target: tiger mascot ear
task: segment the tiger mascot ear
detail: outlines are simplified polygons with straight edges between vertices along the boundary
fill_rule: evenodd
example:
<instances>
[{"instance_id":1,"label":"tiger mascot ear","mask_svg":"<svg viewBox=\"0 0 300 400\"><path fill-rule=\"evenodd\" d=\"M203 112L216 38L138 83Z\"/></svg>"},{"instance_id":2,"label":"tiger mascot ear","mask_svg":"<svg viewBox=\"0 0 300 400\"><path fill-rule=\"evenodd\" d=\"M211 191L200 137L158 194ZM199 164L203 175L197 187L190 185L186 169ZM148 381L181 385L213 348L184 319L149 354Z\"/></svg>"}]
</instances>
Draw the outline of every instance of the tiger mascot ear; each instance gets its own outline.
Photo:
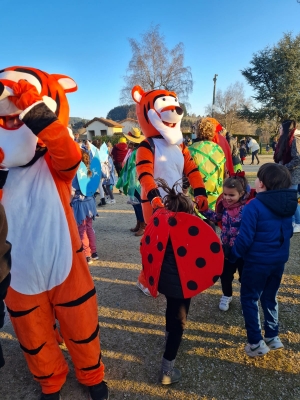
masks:
<instances>
[{"instance_id":1,"label":"tiger mascot ear","mask_svg":"<svg viewBox=\"0 0 300 400\"><path fill-rule=\"evenodd\" d=\"M143 89L138 85L137 85L133 87L132 92L132 97L135 102L139 104L144 93L145 93Z\"/></svg>"},{"instance_id":2,"label":"tiger mascot ear","mask_svg":"<svg viewBox=\"0 0 300 400\"><path fill-rule=\"evenodd\" d=\"M57 74L51 74L51 78L52 77L61 85L64 90L65 93L68 93L77 91L77 85L73 79L65 75Z\"/></svg>"}]
</instances>

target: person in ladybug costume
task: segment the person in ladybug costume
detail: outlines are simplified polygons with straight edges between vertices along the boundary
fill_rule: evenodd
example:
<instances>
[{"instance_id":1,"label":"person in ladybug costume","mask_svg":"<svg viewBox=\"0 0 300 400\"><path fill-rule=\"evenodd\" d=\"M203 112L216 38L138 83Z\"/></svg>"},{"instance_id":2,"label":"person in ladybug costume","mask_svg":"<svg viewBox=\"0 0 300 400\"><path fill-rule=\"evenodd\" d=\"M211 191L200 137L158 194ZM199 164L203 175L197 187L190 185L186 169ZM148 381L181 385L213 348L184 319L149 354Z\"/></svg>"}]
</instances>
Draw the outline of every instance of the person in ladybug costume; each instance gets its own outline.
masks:
<instances>
[{"instance_id":1,"label":"person in ladybug costume","mask_svg":"<svg viewBox=\"0 0 300 400\"><path fill-rule=\"evenodd\" d=\"M167 385L178 382L181 377L180 371L174 367L175 361L185 326L192 297L213 285L218 279L222 273L224 256L219 238L207 224L193 214L194 205L191 198L178 191L178 182L170 189L164 180L157 179L158 187L166 192L164 199L164 208L158 208L151 217L146 228L140 247L144 275L147 288L152 296L156 297L160 293L165 295L167 302L166 315L166 341L159 378L160 384Z\"/></svg>"}]
</instances>

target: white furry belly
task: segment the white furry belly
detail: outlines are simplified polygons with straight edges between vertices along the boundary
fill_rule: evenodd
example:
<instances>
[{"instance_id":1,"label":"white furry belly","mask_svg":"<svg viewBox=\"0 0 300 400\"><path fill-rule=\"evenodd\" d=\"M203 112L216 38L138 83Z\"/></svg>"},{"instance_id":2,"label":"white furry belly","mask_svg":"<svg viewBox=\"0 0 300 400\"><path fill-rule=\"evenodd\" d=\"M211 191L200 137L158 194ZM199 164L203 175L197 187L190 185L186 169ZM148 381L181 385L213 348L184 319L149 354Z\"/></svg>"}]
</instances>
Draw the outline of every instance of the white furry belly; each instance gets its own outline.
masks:
<instances>
[{"instance_id":1,"label":"white furry belly","mask_svg":"<svg viewBox=\"0 0 300 400\"><path fill-rule=\"evenodd\" d=\"M54 181L43 156L32 166L24 168L13 168L9 171L8 178L4 187L2 203L6 211L8 223L8 239L12 244L12 254L11 287L18 292L25 294L37 294L49 290L63 282L67 277L70 271L72 263L72 250L69 229L62 204Z\"/></svg>"},{"instance_id":2,"label":"white furry belly","mask_svg":"<svg viewBox=\"0 0 300 400\"><path fill-rule=\"evenodd\" d=\"M155 145L154 166L154 179L160 178L164 179L168 184L170 189L178 179L182 179L184 164L184 158L181 149L176 145L170 145L163 139L153 139ZM161 196L164 197L167 193L161 189L159 189ZM179 181L180 185L182 185L182 181ZM182 191L178 187L178 191Z\"/></svg>"}]
</instances>

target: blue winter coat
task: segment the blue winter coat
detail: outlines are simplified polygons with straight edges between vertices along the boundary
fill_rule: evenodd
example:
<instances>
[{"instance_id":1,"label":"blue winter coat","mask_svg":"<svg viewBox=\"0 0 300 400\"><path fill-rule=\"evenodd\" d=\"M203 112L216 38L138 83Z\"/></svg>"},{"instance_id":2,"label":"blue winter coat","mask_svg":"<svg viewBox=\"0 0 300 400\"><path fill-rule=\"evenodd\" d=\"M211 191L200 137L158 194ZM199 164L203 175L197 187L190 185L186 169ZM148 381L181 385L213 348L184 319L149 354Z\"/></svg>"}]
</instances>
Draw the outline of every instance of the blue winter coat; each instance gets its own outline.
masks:
<instances>
[{"instance_id":1,"label":"blue winter coat","mask_svg":"<svg viewBox=\"0 0 300 400\"><path fill-rule=\"evenodd\" d=\"M266 265L287 263L289 255L290 238L293 236L292 217L296 211L297 203L297 194L296 190L286 189L258 192L256 198L252 200L244 207L240 229L231 252L230 261L233 262L238 258L242 257L246 262Z\"/></svg>"}]
</instances>

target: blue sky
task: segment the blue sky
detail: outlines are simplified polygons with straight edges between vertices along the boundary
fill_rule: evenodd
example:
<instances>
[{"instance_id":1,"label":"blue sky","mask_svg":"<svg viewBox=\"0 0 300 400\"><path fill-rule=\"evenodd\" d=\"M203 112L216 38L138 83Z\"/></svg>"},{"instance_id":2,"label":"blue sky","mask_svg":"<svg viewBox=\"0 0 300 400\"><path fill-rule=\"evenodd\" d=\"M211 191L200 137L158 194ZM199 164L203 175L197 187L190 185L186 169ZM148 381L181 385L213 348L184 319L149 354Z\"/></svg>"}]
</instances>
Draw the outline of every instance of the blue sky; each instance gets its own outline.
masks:
<instances>
[{"instance_id":1,"label":"blue sky","mask_svg":"<svg viewBox=\"0 0 300 400\"><path fill-rule=\"evenodd\" d=\"M244 83L246 94L251 95L251 90L239 71L248 66L253 54L269 45L275 44L285 32L299 33L300 4L295 0L169 0L153 0L149 1L135 0L53 0L49 1L33 0L22 1L1 0L2 18L2 53L0 69L15 65L36 67L50 73L58 73L71 76L78 83L78 92L69 94L70 115L90 119L97 117L106 117L108 111L119 104L120 91L131 54L128 38L137 38L152 25L158 24L169 48L174 47L179 41L185 44L185 64L191 67L194 81L194 89L189 98L191 106L190 112L203 115L205 106L212 102L213 81L214 73L218 74L217 89L225 90L229 85L239 81Z\"/></svg>"}]
</instances>

